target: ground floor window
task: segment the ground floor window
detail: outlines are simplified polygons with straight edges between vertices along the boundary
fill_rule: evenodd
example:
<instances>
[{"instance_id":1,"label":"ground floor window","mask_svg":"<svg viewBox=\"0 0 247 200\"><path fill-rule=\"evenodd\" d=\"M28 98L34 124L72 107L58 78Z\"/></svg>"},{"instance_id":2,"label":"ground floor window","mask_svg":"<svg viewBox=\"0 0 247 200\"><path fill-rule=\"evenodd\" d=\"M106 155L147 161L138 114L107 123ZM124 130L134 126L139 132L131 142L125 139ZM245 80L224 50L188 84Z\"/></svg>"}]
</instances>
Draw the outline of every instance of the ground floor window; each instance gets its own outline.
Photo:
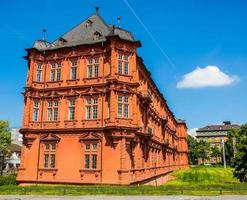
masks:
<instances>
[{"instance_id":1,"label":"ground floor window","mask_svg":"<svg viewBox=\"0 0 247 200\"><path fill-rule=\"evenodd\" d=\"M43 167L46 168L55 168L56 154L56 143L52 142L44 142L43 145Z\"/></svg>"},{"instance_id":2,"label":"ground floor window","mask_svg":"<svg viewBox=\"0 0 247 200\"><path fill-rule=\"evenodd\" d=\"M85 142L84 147L84 168L87 169L97 169L98 165L98 144L96 143L89 142Z\"/></svg>"},{"instance_id":3,"label":"ground floor window","mask_svg":"<svg viewBox=\"0 0 247 200\"><path fill-rule=\"evenodd\" d=\"M55 154L45 154L44 157L44 168L55 168L55 156L56 158Z\"/></svg>"}]
</instances>

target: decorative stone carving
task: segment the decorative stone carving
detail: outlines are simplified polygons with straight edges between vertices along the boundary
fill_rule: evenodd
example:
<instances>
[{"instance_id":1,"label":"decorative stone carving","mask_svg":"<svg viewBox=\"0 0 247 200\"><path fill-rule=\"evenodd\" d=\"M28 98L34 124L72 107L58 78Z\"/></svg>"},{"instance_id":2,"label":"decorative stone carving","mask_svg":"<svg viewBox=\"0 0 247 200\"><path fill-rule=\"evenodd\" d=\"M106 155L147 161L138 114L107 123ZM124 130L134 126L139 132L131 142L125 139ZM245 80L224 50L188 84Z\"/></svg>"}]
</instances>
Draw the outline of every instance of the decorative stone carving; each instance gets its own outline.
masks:
<instances>
[{"instance_id":1,"label":"decorative stone carving","mask_svg":"<svg viewBox=\"0 0 247 200\"><path fill-rule=\"evenodd\" d=\"M102 138L102 136L96 133L92 132L88 132L88 133L83 134L79 139L80 142L85 141L92 140L96 141L100 141Z\"/></svg>"},{"instance_id":2,"label":"decorative stone carving","mask_svg":"<svg viewBox=\"0 0 247 200\"><path fill-rule=\"evenodd\" d=\"M40 141L44 142L49 141L59 142L60 140L60 138L54 134L50 133L46 134L42 136L41 135Z\"/></svg>"},{"instance_id":3,"label":"decorative stone carving","mask_svg":"<svg viewBox=\"0 0 247 200\"><path fill-rule=\"evenodd\" d=\"M24 136L23 143L27 148L31 148L31 147L33 143L36 138L34 137Z\"/></svg>"}]
</instances>

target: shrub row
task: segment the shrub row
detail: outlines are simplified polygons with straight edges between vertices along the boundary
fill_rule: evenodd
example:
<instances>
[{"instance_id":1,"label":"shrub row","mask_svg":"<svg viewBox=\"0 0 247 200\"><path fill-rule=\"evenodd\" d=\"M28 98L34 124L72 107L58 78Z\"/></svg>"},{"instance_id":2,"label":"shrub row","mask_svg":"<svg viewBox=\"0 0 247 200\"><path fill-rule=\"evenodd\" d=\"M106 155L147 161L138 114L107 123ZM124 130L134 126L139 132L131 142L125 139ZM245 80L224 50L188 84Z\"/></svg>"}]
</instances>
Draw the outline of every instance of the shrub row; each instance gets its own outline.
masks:
<instances>
[{"instance_id":1,"label":"shrub row","mask_svg":"<svg viewBox=\"0 0 247 200\"><path fill-rule=\"evenodd\" d=\"M17 185L16 178L16 176L14 175L11 175L7 176L0 176L0 186L7 185Z\"/></svg>"}]
</instances>

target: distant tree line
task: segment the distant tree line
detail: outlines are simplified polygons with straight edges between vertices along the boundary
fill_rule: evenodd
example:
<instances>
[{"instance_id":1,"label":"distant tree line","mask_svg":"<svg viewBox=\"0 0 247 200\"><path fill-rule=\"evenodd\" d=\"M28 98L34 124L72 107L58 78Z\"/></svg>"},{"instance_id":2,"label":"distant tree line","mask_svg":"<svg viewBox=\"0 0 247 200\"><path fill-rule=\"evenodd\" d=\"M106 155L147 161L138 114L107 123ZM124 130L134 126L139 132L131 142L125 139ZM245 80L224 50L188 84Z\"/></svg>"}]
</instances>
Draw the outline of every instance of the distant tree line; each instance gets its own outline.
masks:
<instances>
[{"instance_id":1,"label":"distant tree line","mask_svg":"<svg viewBox=\"0 0 247 200\"><path fill-rule=\"evenodd\" d=\"M188 153L189 161L190 165L197 165L199 164L199 160L200 158L203 162L208 159L209 159L209 155L210 147L209 143L203 140L198 141L193 137L189 135L188 136L187 138L188 142Z\"/></svg>"},{"instance_id":2,"label":"distant tree line","mask_svg":"<svg viewBox=\"0 0 247 200\"><path fill-rule=\"evenodd\" d=\"M247 182L247 124L243 125L242 125L240 129L233 129L228 135L228 140L226 143L226 159L229 165L230 165L235 168L234 171L234 176L238 178L241 182Z\"/></svg>"},{"instance_id":3,"label":"distant tree line","mask_svg":"<svg viewBox=\"0 0 247 200\"><path fill-rule=\"evenodd\" d=\"M8 121L0 120L0 175L2 175L2 171L4 166L4 158L9 155L10 151L11 138L11 134Z\"/></svg>"}]
</instances>

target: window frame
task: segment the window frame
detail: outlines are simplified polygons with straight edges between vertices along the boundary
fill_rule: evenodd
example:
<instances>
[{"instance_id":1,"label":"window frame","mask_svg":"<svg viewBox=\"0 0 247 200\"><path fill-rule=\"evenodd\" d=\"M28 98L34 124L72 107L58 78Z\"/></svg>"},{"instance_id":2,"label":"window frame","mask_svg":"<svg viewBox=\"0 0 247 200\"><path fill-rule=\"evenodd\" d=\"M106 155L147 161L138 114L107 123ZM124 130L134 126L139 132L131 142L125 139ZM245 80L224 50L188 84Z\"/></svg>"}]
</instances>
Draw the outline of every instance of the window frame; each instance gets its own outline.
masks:
<instances>
[{"instance_id":1,"label":"window frame","mask_svg":"<svg viewBox=\"0 0 247 200\"><path fill-rule=\"evenodd\" d=\"M58 100L49 100L47 104L47 121L58 121L58 104L59 104Z\"/></svg>"},{"instance_id":2,"label":"window frame","mask_svg":"<svg viewBox=\"0 0 247 200\"><path fill-rule=\"evenodd\" d=\"M91 58L87 58L87 78L89 79L98 78L99 76L99 57L89 57Z\"/></svg>"},{"instance_id":3,"label":"window frame","mask_svg":"<svg viewBox=\"0 0 247 200\"><path fill-rule=\"evenodd\" d=\"M50 81L53 82L60 81L61 79L61 62L55 62L51 63L50 77Z\"/></svg>"},{"instance_id":4,"label":"window frame","mask_svg":"<svg viewBox=\"0 0 247 200\"><path fill-rule=\"evenodd\" d=\"M33 103L33 114L32 121L36 122L39 121L39 102L36 100L34 100Z\"/></svg>"},{"instance_id":5,"label":"window frame","mask_svg":"<svg viewBox=\"0 0 247 200\"><path fill-rule=\"evenodd\" d=\"M38 82L42 82L42 76L43 68L43 64L41 63L37 63L36 66L36 74L35 81Z\"/></svg>"},{"instance_id":6,"label":"window frame","mask_svg":"<svg viewBox=\"0 0 247 200\"><path fill-rule=\"evenodd\" d=\"M78 59L74 58L76 59L71 59L70 62L71 62L70 73L70 80L77 80L77 75L78 63Z\"/></svg>"},{"instance_id":7,"label":"window frame","mask_svg":"<svg viewBox=\"0 0 247 200\"><path fill-rule=\"evenodd\" d=\"M85 108L86 120L97 120L98 118L98 96L91 96L93 97L89 96L91 97L86 97L85 104Z\"/></svg>"},{"instance_id":8,"label":"window frame","mask_svg":"<svg viewBox=\"0 0 247 200\"><path fill-rule=\"evenodd\" d=\"M68 105L69 103L68 108L68 120L71 121L75 120L76 106L76 99L74 98L70 98L72 99L69 99ZM74 102L72 105L71 102ZM70 114L73 113L72 115ZM74 117L71 117L72 116Z\"/></svg>"},{"instance_id":9,"label":"window frame","mask_svg":"<svg viewBox=\"0 0 247 200\"><path fill-rule=\"evenodd\" d=\"M98 142L94 141L86 141L83 143L84 147L84 152L83 159L84 157L83 165L85 170L97 170L98 168L99 161L98 158ZM86 147L90 146L89 147L89 148ZM95 147L97 148L94 148Z\"/></svg>"},{"instance_id":10,"label":"window frame","mask_svg":"<svg viewBox=\"0 0 247 200\"><path fill-rule=\"evenodd\" d=\"M51 141L46 141L41 143L43 143L43 165L44 169L56 169L56 154L57 146L57 142Z\"/></svg>"},{"instance_id":11,"label":"window frame","mask_svg":"<svg viewBox=\"0 0 247 200\"><path fill-rule=\"evenodd\" d=\"M130 112L129 103L130 95L119 94L117 95L118 109L117 114L118 118L124 118L129 119L130 117Z\"/></svg>"},{"instance_id":12,"label":"window frame","mask_svg":"<svg viewBox=\"0 0 247 200\"><path fill-rule=\"evenodd\" d=\"M130 66L129 61L130 63L129 59L130 61L130 55L129 55L125 53L119 52L118 55L118 74L125 75L127 76L130 75Z\"/></svg>"}]
</instances>

